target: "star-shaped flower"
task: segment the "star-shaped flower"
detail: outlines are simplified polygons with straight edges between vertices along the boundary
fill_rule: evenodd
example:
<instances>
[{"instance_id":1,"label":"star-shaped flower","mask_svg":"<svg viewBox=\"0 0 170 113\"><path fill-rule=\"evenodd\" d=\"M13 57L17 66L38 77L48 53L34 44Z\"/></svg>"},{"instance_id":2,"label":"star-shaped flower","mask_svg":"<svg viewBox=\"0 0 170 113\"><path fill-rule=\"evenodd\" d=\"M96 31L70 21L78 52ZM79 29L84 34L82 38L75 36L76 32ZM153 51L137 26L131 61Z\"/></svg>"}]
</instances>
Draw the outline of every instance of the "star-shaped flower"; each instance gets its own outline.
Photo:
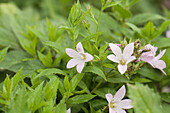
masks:
<instances>
[{"instance_id":1,"label":"star-shaped flower","mask_svg":"<svg viewBox=\"0 0 170 113\"><path fill-rule=\"evenodd\" d=\"M122 52L120 47L119 47L115 44L110 43L109 45L112 51L115 55L112 54L107 57L108 59L114 62L119 63L118 65L118 69L121 74L124 74L126 72L127 68L127 64L131 62L137 58L134 56L130 56L133 54L134 48L134 43L131 43L126 46L123 51L123 54Z\"/></svg>"},{"instance_id":2,"label":"star-shaped flower","mask_svg":"<svg viewBox=\"0 0 170 113\"><path fill-rule=\"evenodd\" d=\"M124 84L116 93L114 96L114 98L111 93L106 94L106 98L108 102L109 106L108 104L109 108L109 113L125 113L127 112L123 109L129 109L134 107L131 105L131 101L132 102L130 99L126 99L122 100L125 95L126 91Z\"/></svg>"},{"instance_id":3,"label":"star-shaped flower","mask_svg":"<svg viewBox=\"0 0 170 113\"><path fill-rule=\"evenodd\" d=\"M79 73L81 73L85 65L85 62L89 62L89 61L93 60L93 56L88 53L84 53L84 50L82 45L81 42L79 42L76 47L77 51L73 50L74 49L66 48L65 50L67 54L71 57L73 58L67 63L67 68L72 68L77 65L77 67L76 68Z\"/></svg>"},{"instance_id":4,"label":"star-shaped flower","mask_svg":"<svg viewBox=\"0 0 170 113\"><path fill-rule=\"evenodd\" d=\"M145 52L143 53L140 58L141 60L146 62L150 64L153 68L156 68L160 70L166 75L168 75L162 70L167 67L166 66L166 65L164 61L159 59L164 55L164 54L166 51L166 49L162 51L160 51L160 53L155 57L157 49L157 47L155 47L149 44L149 45L144 46L150 50L151 51Z\"/></svg>"}]
</instances>

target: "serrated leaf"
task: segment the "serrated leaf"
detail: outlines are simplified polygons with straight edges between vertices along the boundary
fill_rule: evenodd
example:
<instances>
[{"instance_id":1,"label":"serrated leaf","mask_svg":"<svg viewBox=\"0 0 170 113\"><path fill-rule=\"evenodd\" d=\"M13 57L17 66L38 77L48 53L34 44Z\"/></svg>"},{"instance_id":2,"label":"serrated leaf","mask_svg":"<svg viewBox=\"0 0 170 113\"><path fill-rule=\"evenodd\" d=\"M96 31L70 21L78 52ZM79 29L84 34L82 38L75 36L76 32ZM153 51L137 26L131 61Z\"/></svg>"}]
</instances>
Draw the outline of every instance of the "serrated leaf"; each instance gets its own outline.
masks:
<instances>
[{"instance_id":1,"label":"serrated leaf","mask_svg":"<svg viewBox=\"0 0 170 113\"><path fill-rule=\"evenodd\" d=\"M28 97L28 93L26 93L26 91L23 87L22 89L18 89L16 94L14 98L12 99L8 109L7 112L10 113L24 113L22 112L27 113L31 113L31 111L28 107L27 102Z\"/></svg>"},{"instance_id":2,"label":"serrated leaf","mask_svg":"<svg viewBox=\"0 0 170 113\"><path fill-rule=\"evenodd\" d=\"M78 104L82 103L87 102L96 96L97 95L93 95L86 94L82 95L77 95L69 99L68 100L67 102L71 104Z\"/></svg>"},{"instance_id":3,"label":"serrated leaf","mask_svg":"<svg viewBox=\"0 0 170 113\"><path fill-rule=\"evenodd\" d=\"M136 85L130 85L128 86L129 90L129 96L132 101L132 105L134 106L134 109L136 113L163 113L162 111L160 97L157 92L156 94L153 90L154 89L151 89L147 86L145 84L145 86L141 84L137 83Z\"/></svg>"},{"instance_id":4,"label":"serrated leaf","mask_svg":"<svg viewBox=\"0 0 170 113\"><path fill-rule=\"evenodd\" d=\"M47 55L45 55L38 51L38 56L40 60L44 65L44 66L49 67L55 67L52 65L53 61L51 54L51 53L52 52L48 51Z\"/></svg>"},{"instance_id":5,"label":"serrated leaf","mask_svg":"<svg viewBox=\"0 0 170 113\"><path fill-rule=\"evenodd\" d=\"M14 75L15 76L11 79L12 83L12 91L13 91L15 87L16 87L20 80L22 68Z\"/></svg>"},{"instance_id":6,"label":"serrated leaf","mask_svg":"<svg viewBox=\"0 0 170 113\"><path fill-rule=\"evenodd\" d=\"M71 91L75 90L75 89L77 86L79 82L80 82L84 75L84 73L80 73L82 74L77 74L72 78L70 82L71 82L72 88L71 86Z\"/></svg>"},{"instance_id":7,"label":"serrated leaf","mask_svg":"<svg viewBox=\"0 0 170 113\"><path fill-rule=\"evenodd\" d=\"M41 94L43 83L43 82L35 88L36 89L32 91L28 99L28 102L29 108L32 108L37 105L41 102ZM35 109L34 108L34 110L35 110Z\"/></svg>"},{"instance_id":8,"label":"serrated leaf","mask_svg":"<svg viewBox=\"0 0 170 113\"><path fill-rule=\"evenodd\" d=\"M0 51L0 63L5 59L7 51L9 47L7 47L3 49Z\"/></svg>"},{"instance_id":9,"label":"serrated leaf","mask_svg":"<svg viewBox=\"0 0 170 113\"><path fill-rule=\"evenodd\" d=\"M85 67L83 71L86 72L91 72L96 74L103 78L107 81L106 77L105 76L105 75L101 69L95 66L88 66L86 67Z\"/></svg>"}]
</instances>

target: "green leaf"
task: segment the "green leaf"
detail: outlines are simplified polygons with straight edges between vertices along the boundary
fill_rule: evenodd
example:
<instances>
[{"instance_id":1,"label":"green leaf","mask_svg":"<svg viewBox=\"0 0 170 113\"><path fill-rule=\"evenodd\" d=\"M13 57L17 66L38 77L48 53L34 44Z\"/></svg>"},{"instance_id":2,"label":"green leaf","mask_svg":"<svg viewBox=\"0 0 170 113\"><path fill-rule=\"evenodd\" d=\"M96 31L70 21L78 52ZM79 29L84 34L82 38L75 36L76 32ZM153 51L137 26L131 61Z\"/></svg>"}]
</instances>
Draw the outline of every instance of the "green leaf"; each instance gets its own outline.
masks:
<instances>
[{"instance_id":1,"label":"green leaf","mask_svg":"<svg viewBox=\"0 0 170 113\"><path fill-rule=\"evenodd\" d=\"M162 17L161 15L150 13L144 13L136 15L129 19L129 22L135 24L136 25L143 24L149 21L150 20L161 20L159 19L165 20L165 17Z\"/></svg>"},{"instance_id":2,"label":"green leaf","mask_svg":"<svg viewBox=\"0 0 170 113\"><path fill-rule=\"evenodd\" d=\"M26 89L24 88L20 88L22 89L18 89L16 93L14 98L12 99L8 109L7 112L10 113L24 113L22 112L27 113L31 113L31 111L28 107L27 100L29 96L27 92L26 94Z\"/></svg>"},{"instance_id":3,"label":"green leaf","mask_svg":"<svg viewBox=\"0 0 170 113\"><path fill-rule=\"evenodd\" d=\"M135 82L143 83L152 82L151 80L144 78L137 78L137 77L132 80Z\"/></svg>"},{"instance_id":4,"label":"green leaf","mask_svg":"<svg viewBox=\"0 0 170 113\"><path fill-rule=\"evenodd\" d=\"M115 11L119 12L120 16L124 18L129 18L133 15L132 14L131 12L120 5L118 4L119 5L115 5L114 8Z\"/></svg>"},{"instance_id":5,"label":"green leaf","mask_svg":"<svg viewBox=\"0 0 170 113\"><path fill-rule=\"evenodd\" d=\"M104 32L99 32L94 34L93 34L82 39L81 42L84 42L89 41L97 36L99 36Z\"/></svg>"},{"instance_id":6,"label":"green leaf","mask_svg":"<svg viewBox=\"0 0 170 113\"><path fill-rule=\"evenodd\" d=\"M108 105L108 102L106 100L100 99L94 99L90 101L92 107L96 109L98 109L103 108L103 107ZM101 113L100 111L99 113Z\"/></svg>"},{"instance_id":7,"label":"green leaf","mask_svg":"<svg viewBox=\"0 0 170 113\"><path fill-rule=\"evenodd\" d=\"M49 67L55 67L52 65L53 61L50 49L47 54L48 55L45 55L38 51L38 56L40 60L44 65L44 66Z\"/></svg>"},{"instance_id":8,"label":"green leaf","mask_svg":"<svg viewBox=\"0 0 170 113\"><path fill-rule=\"evenodd\" d=\"M129 80L124 76L119 74L114 75L113 77L107 78L108 82L113 83L127 83L131 81Z\"/></svg>"},{"instance_id":9,"label":"green leaf","mask_svg":"<svg viewBox=\"0 0 170 113\"><path fill-rule=\"evenodd\" d=\"M62 99L59 104L58 104L54 110L55 110L55 113L66 113L66 104L65 104L63 99Z\"/></svg>"},{"instance_id":10,"label":"green leaf","mask_svg":"<svg viewBox=\"0 0 170 113\"><path fill-rule=\"evenodd\" d=\"M69 81L69 79L67 75L64 77L64 86L67 92L68 91L69 91L71 87L70 85L71 85Z\"/></svg>"},{"instance_id":11,"label":"green leaf","mask_svg":"<svg viewBox=\"0 0 170 113\"><path fill-rule=\"evenodd\" d=\"M20 80L22 68L14 75L15 76L11 79L12 81L12 91L13 91L15 87L16 87Z\"/></svg>"},{"instance_id":12,"label":"green leaf","mask_svg":"<svg viewBox=\"0 0 170 113\"><path fill-rule=\"evenodd\" d=\"M96 66L86 66L83 71L86 72L91 72L98 75L103 78L107 81L106 77L105 76L105 75L101 69Z\"/></svg>"},{"instance_id":13,"label":"green leaf","mask_svg":"<svg viewBox=\"0 0 170 113\"><path fill-rule=\"evenodd\" d=\"M7 51L9 47L8 47L4 48L4 49L0 51L0 63L5 59Z\"/></svg>"},{"instance_id":14,"label":"green leaf","mask_svg":"<svg viewBox=\"0 0 170 113\"><path fill-rule=\"evenodd\" d=\"M37 55L36 54L36 48L37 40L35 37L34 40L31 41L27 39L22 37L18 37L20 43L23 49L24 49L30 54L33 56Z\"/></svg>"},{"instance_id":15,"label":"green leaf","mask_svg":"<svg viewBox=\"0 0 170 113\"><path fill-rule=\"evenodd\" d=\"M139 70L138 70L137 74L138 73L141 75L156 81L160 81L162 77L160 75L157 71L156 73L156 69L155 71L152 67L147 68L149 67L145 66ZM144 72L145 72L145 73L144 74Z\"/></svg>"},{"instance_id":16,"label":"green leaf","mask_svg":"<svg viewBox=\"0 0 170 113\"><path fill-rule=\"evenodd\" d=\"M153 24L152 21L149 21L145 26L143 29L141 29L142 34L147 37L149 37L147 38L152 40L153 38L152 37L154 33L155 29Z\"/></svg>"},{"instance_id":17,"label":"green leaf","mask_svg":"<svg viewBox=\"0 0 170 113\"><path fill-rule=\"evenodd\" d=\"M83 95L77 95L69 99L68 100L67 102L71 104L78 104L82 103L87 102L96 96L96 95L85 94Z\"/></svg>"},{"instance_id":18,"label":"green leaf","mask_svg":"<svg viewBox=\"0 0 170 113\"><path fill-rule=\"evenodd\" d=\"M72 78L70 82L71 82L72 88L71 86L71 91L74 91L78 84L80 82L84 75L84 73L80 73L82 74L77 74Z\"/></svg>"},{"instance_id":19,"label":"green leaf","mask_svg":"<svg viewBox=\"0 0 170 113\"><path fill-rule=\"evenodd\" d=\"M160 96L151 89L147 86L145 86L141 84L137 83L136 85L130 85L128 86L129 90L129 96L132 101L132 105L134 106L134 109L136 113L164 113L162 112L161 103Z\"/></svg>"},{"instance_id":20,"label":"green leaf","mask_svg":"<svg viewBox=\"0 0 170 113\"><path fill-rule=\"evenodd\" d=\"M131 1L130 2L128 5L130 7L137 3L137 2L141 0L133 0Z\"/></svg>"},{"instance_id":21,"label":"green leaf","mask_svg":"<svg viewBox=\"0 0 170 113\"><path fill-rule=\"evenodd\" d=\"M38 78L39 77L47 75L48 78L48 75L53 74L57 73L55 74L67 75L65 72L59 69L55 68L47 68L49 69L45 69L38 74L34 79Z\"/></svg>"},{"instance_id":22,"label":"green leaf","mask_svg":"<svg viewBox=\"0 0 170 113\"><path fill-rule=\"evenodd\" d=\"M170 24L170 20L166 20L168 21L163 22L156 32L155 32L151 38L152 39L156 38L157 37L163 33L169 26Z\"/></svg>"},{"instance_id":23,"label":"green leaf","mask_svg":"<svg viewBox=\"0 0 170 113\"><path fill-rule=\"evenodd\" d=\"M53 25L52 22L51 22L47 19L46 18L48 30L48 36L49 40L55 42L56 41L58 37L57 36L57 30L56 26Z\"/></svg>"},{"instance_id":24,"label":"green leaf","mask_svg":"<svg viewBox=\"0 0 170 113\"><path fill-rule=\"evenodd\" d=\"M159 38L159 39L154 41L153 43L156 47L161 48L166 48L170 47L170 38L166 38L163 37Z\"/></svg>"},{"instance_id":25,"label":"green leaf","mask_svg":"<svg viewBox=\"0 0 170 113\"><path fill-rule=\"evenodd\" d=\"M61 55L64 54L64 50L65 51L63 47L59 46L61 45L55 42L50 41L46 41L42 43L46 44L45 45L50 47L54 49L57 53Z\"/></svg>"},{"instance_id":26,"label":"green leaf","mask_svg":"<svg viewBox=\"0 0 170 113\"><path fill-rule=\"evenodd\" d=\"M34 108L34 106L38 105L38 103L39 105L42 100L41 99L41 94L43 83L43 82L35 88L36 89L32 91L28 99L28 104L29 108ZM35 108L33 112L36 110Z\"/></svg>"},{"instance_id":27,"label":"green leaf","mask_svg":"<svg viewBox=\"0 0 170 113\"><path fill-rule=\"evenodd\" d=\"M59 79L57 79L52 83L51 87L47 81L47 83L44 90L45 90L45 99L49 101L50 100L54 98L56 96L58 87Z\"/></svg>"},{"instance_id":28,"label":"green leaf","mask_svg":"<svg viewBox=\"0 0 170 113\"><path fill-rule=\"evenodd\" d=\"M169 103L170 103L170 93L162 93L161 95L161 99L166 102Z\"/></svg>"},{"instance_id":29,"label":"green leaf","mask_svg":"<svg viewBox=\"0 0 170 113\"><path fill-rule=\"evenodd\" d=\"M4 81L3 86L3 91L7 97L7 101L8 100L11 98L12 88L12 84L10 79L8 75L7 76Z\"/></svg>"}]
</instances>

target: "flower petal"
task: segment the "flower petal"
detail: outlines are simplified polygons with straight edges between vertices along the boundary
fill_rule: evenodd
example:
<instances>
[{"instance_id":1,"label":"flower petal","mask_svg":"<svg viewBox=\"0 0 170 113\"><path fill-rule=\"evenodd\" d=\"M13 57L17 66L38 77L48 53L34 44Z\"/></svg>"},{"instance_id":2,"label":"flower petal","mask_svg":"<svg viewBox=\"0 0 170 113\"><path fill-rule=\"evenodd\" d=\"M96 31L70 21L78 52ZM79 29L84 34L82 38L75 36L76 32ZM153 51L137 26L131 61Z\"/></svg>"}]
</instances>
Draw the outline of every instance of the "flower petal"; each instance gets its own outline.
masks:
<instances>
[{"instance_id":1,"label":"flower petal","mask_svg":"<svg viewBox=\"0 0 170 113\"><path fill-rule=\"evenodd\" d=\"M82 45L81 42L79 42L76 47L77 51L80 53L84 53L84 50Z\"/></svg>"},{"instance_id":2,"label":"flower petal","mask_svg":"<svg viewBox=\"0 0 170 113\"><path fill-rule=\"evenodd\" d=\"M71 57L75 57L79 56L79 53L76 51L72 49L68 48L65 49L65 50L68 56L69 55Z\"/></svg>"},{"instance_id":3,"label":"flower petal","mask_svg":"<svg viewBox=\"0 0 170 113\"><path fill-rule=\"evenodd\" d=\"M166 33L166 37L169 38L170 38L170 31L169 29Z\"/></svg>"},{"instance_id":4,"label":"flower petal","mask_svg":"<svg viewBox=\"0 0 170 113\"><path fill-rule=\"evenodd\" d=\"M161 52L160 50L159 56L158 54L155 58L159 60L164 54L166 51L166 49Z\"/></svg>"},{"instance_id":5,"label":"flower petal","mask_svg":"<svg viewBox=\"0 0 170 113\"><path fill-rule=\"evenodd\" d=\"M89 61L93 60L94 57L88 53L84 53L84 54L86 57L85 62L89 62Z\"/></svg>"},{"instance_id":6,"label":"flower petal","mask_svg":"<svg viewBox=\"0 0 170 113\"><path fill-rule=\"evenodd\" d=\"M113 95L110 93L109 93L105 95L108 102L110 103L113 99Z\"/></svg>"},{"instance_id":7,"label":"flower petal","mask_svg":"<svg viewBox=\"0 0 170 113\"><path fill-rule=\"evenodd\" d=\"M109 113L116 113L116 111L113 111L115 110L109 107Z\"/></svg>"},{"instance_id":8,"label":"flower petal","mask_svg":"<svg viewBox=\"0 0 170 113\"><path fill-rule=\"evenodd\" d=\"M120 105L118 106L124 109L130 109L134 107L131 105L131 102L133 102L129 99L125 99L123 100L118 103Z\"/></svg>"},{"instance_id":9,"label":"flower petal","mask_svg":"<svg viewBox=\"0 0 170 113\"><path fill-rule=\"evenodd\" d=\"M75 66L79 63L80 63L80 60L76 59L71 59L67 64L67 68L70 69L68 68L73 68Z\"/></svg>"},{"instance_id":10,"label":"flower petal","mask_svg":"<svg viewBox=\"0 0 170 113\"><path fill-rule=\"evenodd\" d=\"M160 69L164 74L164 75L168 76L167 75L163 69Z\"/></svg>"},{"instance_id":11,"label":"flower petal","mask_svg":"<svg viewBox=\"0 0 170 113\"><path fill-rule=\"evenodd\" d=\"M116 93L114 96L114 101L121 101L119 100L123 99L124 95L125 97L126 90L124 84Z\"/></svg>"},{"instance_id":12,"label":"flower petal","mask_svg":"<svg viewBox=\"0 0 170 113\"><path fill-rule=\"evenodd\" d=\"M125 73L127 69L127 65L123 65L119 64L118 67L119 72L122 74L124 74Z\"/></svg>"},{"instance_id":13,"label":"flower petal","mask_svg":"<svg viewBox=\"0 0 170 113\"><path fill-rule=\"evenodd\" d=\"M124 48L123 53L123 57L128 58L133 54L134 48L134 43L131 43L129 44Z\"/></svg>"},{"instance_id":14,"label":"flower petal","mask_svg":"<svg viewBox=\"0 0 170 113\"><path fill-rule=\"evenodd\" d=\"M141 60L147 62L151 61L154 57L154 55L149 52L144 52L146 53L143 53L140 57Z\"/></svg>"},{"instance_id":15,"label":"flower petal","mask_svg":"<svg viewBox=\"0 0 170 113\"><path fill-rule=\"evenodd\" d=\"M120 109L116 112L119 113L126 113L126 111L122 109Z\"/></svg>"},{"instance_id":16,"label":"flower petal","mask_svg":"<svg viewBox=\"0 0 170 113\"><path fill-rule=\"evenodd\" d=\"M109 45L112 51L116 56L118 59L120 57L121 60L122 54L120 47L119 47L115 44L109 43Z\"/></svg>"},{"instance_id":17,"label":"flower petal","mask_svg":"<svg viewBox=\"0 0 170 113\"><path fill-rule=\"evenodd\" d=\"M81 73L84 67L85 63L86 62L82 62L78 64L76 68L79 74L80 73Z\"/></svg>"},{"instance_id":18,"label":"flower petal","mask_svg":"<svg viewBox=\"0 0 170 113\"><path fill-rule=\"evenodd\" d=\"M70 107L67 111L67 113L71 113L71 109Z\"/></svg>"},{"instance_id":19,"label":"flower petal","mask_svg":"<svg viewBox=\"0 0 170 113\"><path fill-rule=\"evenodd\" d=\"M130 58L126 61L126 65L127 64L131 62L137 58L134 56L133 56L129 57Z\"/></svg>"},{"instance_id":20,"label":"flower petal","mask_svg":"<svg viewBox=\"0 0 170 113\"><path fill-rule=\"evenodd\" d=\"M107 58L112 61L118 63L120 62L115 55L111 54L112 55L108 55Z\"/></svg>"}]
</instances>

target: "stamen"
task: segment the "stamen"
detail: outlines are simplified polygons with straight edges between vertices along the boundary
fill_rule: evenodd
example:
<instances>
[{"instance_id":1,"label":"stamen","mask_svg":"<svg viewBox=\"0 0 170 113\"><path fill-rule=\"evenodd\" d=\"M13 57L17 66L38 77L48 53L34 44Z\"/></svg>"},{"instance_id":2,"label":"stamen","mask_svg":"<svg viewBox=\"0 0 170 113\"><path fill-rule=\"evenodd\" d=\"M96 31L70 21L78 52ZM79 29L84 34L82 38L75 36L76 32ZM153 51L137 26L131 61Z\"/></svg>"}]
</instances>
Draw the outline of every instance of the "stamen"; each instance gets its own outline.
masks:
<instances>
[{"instance_id":1,"label":"stamen","mask_svg":"<svg viewBox=\"0 0 170 113\"><path fill-rule=\"evenodd\" d=\"M116 104L114 102L110 102L110 107L113 108L114 108Z\"/></svg>"},{"instance_id":2,"label":"stamen","mask_svg":"<svg viewBox=\"0 0 170 113\"><path fill-rule=\"evenodd\" d=\"M126 62L123 58L121 61L120 59L120 64L125 65L126 63Z\"/></svg>"},{"instance_id":3,"label":"stamen","mask_svg":"<svg viewBox=\"0 0 170 113\"><path fill-rule=\"evenodd\" d=\"M84 60L86 59L86 56L83 54L81 54L81 59Z\"/></svg>"}]
</instances>

